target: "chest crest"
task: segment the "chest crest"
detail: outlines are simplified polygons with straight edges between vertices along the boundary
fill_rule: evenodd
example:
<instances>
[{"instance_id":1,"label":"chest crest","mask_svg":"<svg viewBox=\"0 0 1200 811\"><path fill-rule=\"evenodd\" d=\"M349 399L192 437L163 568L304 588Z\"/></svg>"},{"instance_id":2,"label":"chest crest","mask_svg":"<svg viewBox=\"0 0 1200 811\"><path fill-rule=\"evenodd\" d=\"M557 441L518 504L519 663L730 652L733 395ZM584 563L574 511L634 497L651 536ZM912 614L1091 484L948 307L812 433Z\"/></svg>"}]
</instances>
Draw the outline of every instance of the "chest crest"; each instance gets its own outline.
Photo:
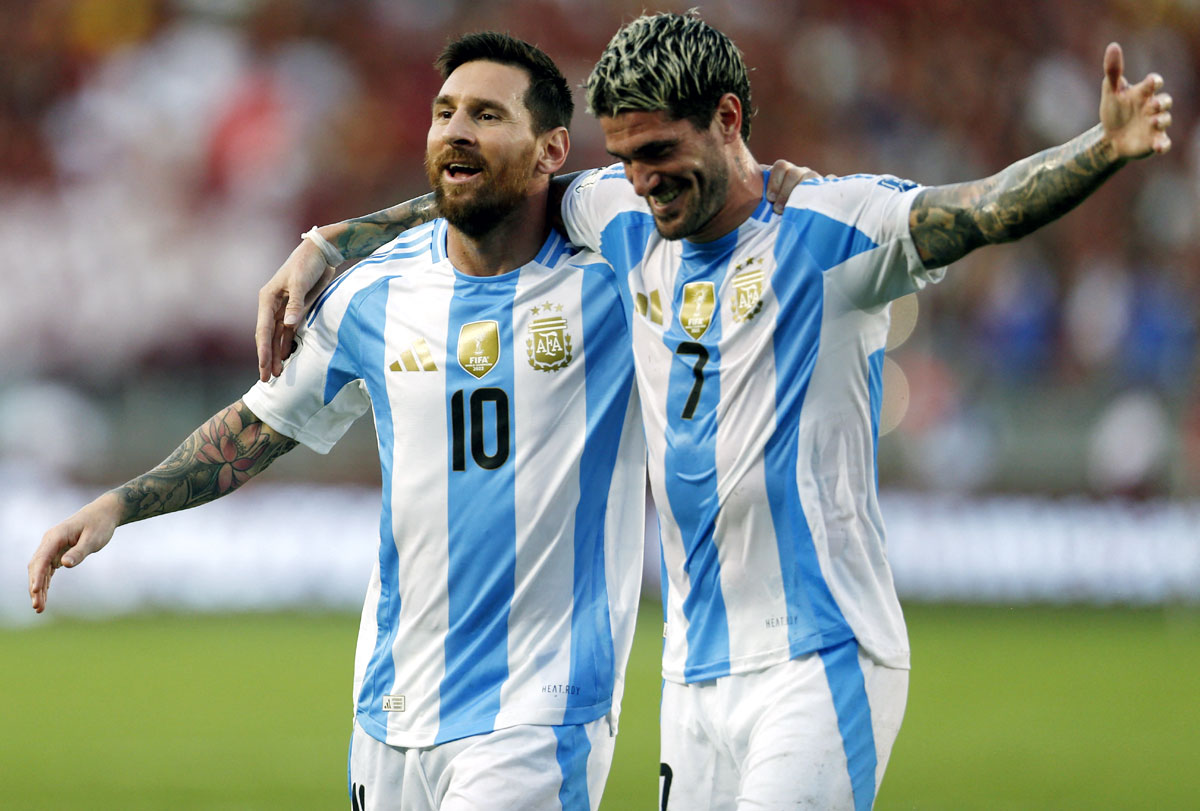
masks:
<instances>
[{"instance_id":1,"label":"chest crest","mask_svg":"<svg viewBox=\"0 0 1200 811\"><path fill-rule=\"evenodd\" d=\"M763 261L762 257L751 257L735 265L731 286L732 291L729 300L733 320L739 323L748 321L760 312L763 306L762 299L764 278Z\"/></svg>"},{"instance_id":2,"label":"chest crest","mask_svg":"<svg viewBox=\"0 0 1200 811\"><path fill-rule=\"evenodd\" d=\"M528 327L526 344L528 359L531 367L538 370L548 372L556 371L566 367L573 359L572 344L572 337L569 331L569 322L563 314L563 305L547 302L532 308L533 318Z\"/></svg>"}]
</instances>

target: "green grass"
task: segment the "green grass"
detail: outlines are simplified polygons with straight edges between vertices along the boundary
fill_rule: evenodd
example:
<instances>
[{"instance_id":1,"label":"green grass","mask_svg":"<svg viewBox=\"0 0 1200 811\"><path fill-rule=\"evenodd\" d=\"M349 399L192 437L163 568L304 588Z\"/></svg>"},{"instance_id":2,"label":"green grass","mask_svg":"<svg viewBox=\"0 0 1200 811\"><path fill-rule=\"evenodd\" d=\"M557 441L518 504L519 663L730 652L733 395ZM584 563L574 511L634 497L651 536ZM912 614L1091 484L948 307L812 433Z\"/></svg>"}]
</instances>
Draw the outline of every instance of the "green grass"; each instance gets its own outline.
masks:
<instances>
[{"instance_id":1,"label":"green grass","mask_svg":"<svg viewBox=\"0 0 1200 811\"><path fill-rule=\"evenodd\" d=\"M346 615L238 615L225 617L154 616L95 623L51 622L20 630L0 631L0 807L27 809L344 809L346 750L350 725L349 688L357 617ZM907 612L915 654L908 710L877 809L1147 809L1196 807L1200 796L1200 772L1193 763L1200 750L1200 617L1186 610L909 607ZM661 629L659 608L650 603L643 614L605 807L616 811L654 808L657 779L658 656Z\"/></svg>"}]
</instances>

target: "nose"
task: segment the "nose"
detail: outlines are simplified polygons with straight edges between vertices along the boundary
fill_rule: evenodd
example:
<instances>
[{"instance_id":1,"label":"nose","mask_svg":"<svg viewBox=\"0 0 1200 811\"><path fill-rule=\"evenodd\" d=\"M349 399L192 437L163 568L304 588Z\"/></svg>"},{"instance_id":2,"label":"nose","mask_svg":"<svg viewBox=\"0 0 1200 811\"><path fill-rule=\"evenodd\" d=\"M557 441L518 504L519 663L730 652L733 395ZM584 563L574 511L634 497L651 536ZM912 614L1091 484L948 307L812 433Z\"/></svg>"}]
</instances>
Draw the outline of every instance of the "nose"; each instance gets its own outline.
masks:
<instances>
[{"instance_id":1,"label":"nose","mask_svg":"<svg viewBox=\"0 0 1200 811\"><path fill-rule=\"evenodd\" d=\"M642 197L648 196L659 184L660 178L659 173L633 160L625 165L624 169L626 177L634 187L636 194Z\"/></svg>"},{"instance_id":2,"label":"nose","mask_svg":"<svg viewBox=\"0 0 1200 811\"><path fill-rule=\"evenodd\" d=\"M443 139L450 144L459 145L474 144L475 138L471 116L462 110L456 110L445 123L442 133Z\"/></svg>"}]
</instances>

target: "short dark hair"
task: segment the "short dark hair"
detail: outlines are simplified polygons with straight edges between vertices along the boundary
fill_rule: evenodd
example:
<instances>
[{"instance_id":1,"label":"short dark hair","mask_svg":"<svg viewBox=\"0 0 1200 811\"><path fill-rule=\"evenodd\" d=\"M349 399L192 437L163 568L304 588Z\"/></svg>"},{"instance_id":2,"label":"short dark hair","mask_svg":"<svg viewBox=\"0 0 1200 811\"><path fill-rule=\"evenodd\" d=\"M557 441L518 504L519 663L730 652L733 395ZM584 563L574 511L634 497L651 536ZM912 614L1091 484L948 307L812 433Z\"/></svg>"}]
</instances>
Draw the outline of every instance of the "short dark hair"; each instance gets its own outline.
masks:
<instances>
[{"instance_id":1,"label":"short dark hair","mask_svg":"<svg viewBox=\"0 0 1200 811\"><path fill-rule=\"evenodd\" d=\"M534 131L539 134L558 127L569 128L574 109L574 103L568 83L551 58L537 47L505 33L485 31L468 34L449 42L434 62L435 67L444 79L464 64L475 61L491 61L523 69L529 76L530 83L523 100L532 115Z\"/></svg>"},{"instance_id":2,"label":"short dark hair","mask_svg":"<svg viewBox=\"0 0 1200 811\"><path fill-rule=\"evenodd\" d=\"M611 117L626 111L666 112L673 120L688 119L700 130L708 129L723 94L732 93L739 98L742 108L741 134L743 141L748 141L754 112L747 69L741 52L726 35L713 28L692 12L688 14L667 13L641 16L620 29L607 46L586 82L587 100L590 109L597 117Z\"/></svg>"}]
</instances>

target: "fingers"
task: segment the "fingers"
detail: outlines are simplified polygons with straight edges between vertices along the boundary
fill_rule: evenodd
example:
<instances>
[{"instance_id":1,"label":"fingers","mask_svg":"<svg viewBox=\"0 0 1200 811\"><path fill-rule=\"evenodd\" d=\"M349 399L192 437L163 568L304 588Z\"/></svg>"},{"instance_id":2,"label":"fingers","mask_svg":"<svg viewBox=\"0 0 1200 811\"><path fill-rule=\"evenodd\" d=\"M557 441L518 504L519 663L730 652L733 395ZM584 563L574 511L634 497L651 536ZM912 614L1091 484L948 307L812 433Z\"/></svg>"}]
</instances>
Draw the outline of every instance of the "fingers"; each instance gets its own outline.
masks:
<instances>
[{"instance_id":1,"label":"fingers","mask_svg":"<svg viewBox=\"0 0 1200 811\"><path fill-rule=\"evenodd\" d=\"M278 302L276 297L268 292L267 288L263 288L260 292L255 332L255 339L260 377L261 382L268 382L271 374L274 337L277 331L277 324Z\"/></svg>"},{"instance_id":2,"label":"fingers","mask_svg":"<svg viewBox=\"0 0 1200 811\"><path fill-rule=\"evenodd\" d=\"M280 322L277 326L272 346L272 374L278 376L282 373L283 363L291 354L293 348L296 329Z\"/></svg>"},{"instance_id":3,"label":"fingers","mask_svg":"<svg viewBox=\"0 0 1200 811\"><path fill-rule=\"evenodd\" d=\"M1105 77L1108 87L1111 91L1115 92L1121 89L1120 84L1124 72L1123 55L1122 49L1118 43L1112 42L1106 48L1103 62Z\"/></svg>"},{"instance_id":4,"label":"fingers","mask_svg":"<svg viewBox=\"0 0 1200 811\"><path fill-rule=\"evenodd\" d=\"M60 527L55 527L45 534L38 548L28 564L29 590L32 606L36 612L41 613L46 605L50 581L56 569L63 566L69 567L78 564L79 556L64 556L64 553L71 549L74 541L70 535L65 535L60 531Z\"/></svg>"},{"instance_id":5,"label":"fingers","mask_svg":"<svg viewBox=\"0 0 1200 811\"><path fill-rule=\"evenodd\" d=\"M797 166L785 160L779 160L772 165L766 191L767 200L772 203L774 212L781 215L786 207L786 203L795 187L804 181L809 179L820 178L819 174L810 168Z\"/></svg>"}]
</instances>

